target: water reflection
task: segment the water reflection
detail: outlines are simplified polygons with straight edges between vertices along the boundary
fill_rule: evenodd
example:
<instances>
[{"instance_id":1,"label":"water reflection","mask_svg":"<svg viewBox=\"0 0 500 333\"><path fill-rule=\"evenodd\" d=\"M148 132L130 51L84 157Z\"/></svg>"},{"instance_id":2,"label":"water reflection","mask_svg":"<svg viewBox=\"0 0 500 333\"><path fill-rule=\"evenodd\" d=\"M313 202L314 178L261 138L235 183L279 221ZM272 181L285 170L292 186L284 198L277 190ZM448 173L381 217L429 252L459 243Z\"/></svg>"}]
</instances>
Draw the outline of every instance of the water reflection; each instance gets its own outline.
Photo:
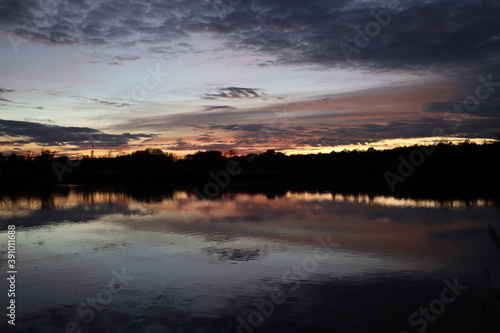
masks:
<instances>
[{"instance_id":1,"label":"water reflection","mask_svg":"<svg viewBox=\"0 0 500 333\"><path fill-rule=\"evenodd\" d=\"M498 207L486 199L441 201L321 192L310 193L286 192L271 198L267 194L227 193L215 200L201 200L192 193L184 191L153 192L65 187L55 192L38 195L3 196L0 202L0 225L4 231L9 224L17 225L20 267L18 300L23 305L19 331L61 330L67 321L75 320L93 332L116 331L144 332L177 331L237 332L237 317L252 313L256 299L267 297L276 287L285 292L287 299L259 330L263 332L292 332L304 330L365 332L369 326L358 324L355 317L380 328L398 330L408 329L408 315L437 296L443 279L458 276L472 286L481 284L481 273L489 259L476 249L488 249L485 227L488 223L498 227ZM135 278L94 321L87 323L77 312L78 305L104 287L111 276L111 270L123 268ZM481 293L476 290L467 294L457 313L451 311L449 317L469 327L479 316L475 308ZM449 323L442 323L428 329L438 331ZM466 324L462 323L464 310L470 315ZM294 279L285 272L299 270Z\"/></svg>"}]
</instances>

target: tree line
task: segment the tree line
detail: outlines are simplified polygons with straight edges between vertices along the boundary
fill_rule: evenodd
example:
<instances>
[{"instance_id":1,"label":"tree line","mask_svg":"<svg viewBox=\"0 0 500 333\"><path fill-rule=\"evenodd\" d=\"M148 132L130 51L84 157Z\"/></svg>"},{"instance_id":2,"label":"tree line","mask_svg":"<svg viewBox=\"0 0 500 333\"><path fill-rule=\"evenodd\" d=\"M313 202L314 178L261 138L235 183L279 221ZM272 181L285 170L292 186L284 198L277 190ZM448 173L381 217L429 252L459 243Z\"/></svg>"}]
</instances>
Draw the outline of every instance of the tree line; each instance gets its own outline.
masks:
<instances>
[{"instance_id":1,"label":"tree line","mask_svg":"<svg viewBox=\"0 0 500 333\"><path fill-rule=\"evenodd\" d=\"M393 174L393 182L401 188L424 186L432 181L435 186L439 185L443 179L456 181L454 186L469 185L480 182L489 182L488 186L498 186L498 176L500 168L500 142L477 144L466 141L459 144L444 142L434 145L417 145L384 150L369 149L364 151L358 150L346 150L339 152L297 155L289 155L273 150L258 154L239 155L232 151L225 153L213 150L201 151L178 158L172 153L150 148L115 157L92 158L88 156L77 160L62 156L56 156L55 152L45 149L39 154L0 154L0 185L5 187L26 183L67 183L108 182L114 179L124 182L128 179L147 180L165 179L176 182L202 181L204 175L211 171L224 170L230 162L242 168L243 172L237 178L253 181L275 181L284 177L289 182L306 183L310 180L335 179L335 184L342 186L358 185L388 189L387 173ZM417 150L433 152L424 161L420 161L413 168L411 176L401 177L402 161L411 161Z\"/></svg>"}]
</instances>

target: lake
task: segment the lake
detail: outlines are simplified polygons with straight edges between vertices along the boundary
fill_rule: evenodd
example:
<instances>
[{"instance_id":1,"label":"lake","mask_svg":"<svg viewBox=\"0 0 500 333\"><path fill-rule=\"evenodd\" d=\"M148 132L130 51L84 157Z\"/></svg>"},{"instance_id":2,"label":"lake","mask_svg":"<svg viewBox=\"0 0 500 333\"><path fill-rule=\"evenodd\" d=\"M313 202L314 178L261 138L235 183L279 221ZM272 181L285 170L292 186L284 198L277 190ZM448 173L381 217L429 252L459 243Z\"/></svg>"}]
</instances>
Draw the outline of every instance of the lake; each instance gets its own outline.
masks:
<instances>
[{"instance_id":1,"label":"lake","mask_svg":"<svg viewBox=\"0 0 500 333\"><path fill-rule=\"evenodd\" d=\"M61 187L51 192L35 194L2 195L0 203L1 244L7 244L7 225L16 225L16 328L2 321L0 329L18 332L244 332L480 332L488 322L481 313L491 314L493 306L484 272L486 266L499 281L498 251L488 236L488 223L500 232L500 205L488 199L450 200L445 201L319 192L284 192L279 194L228 192L215 199L202 199L188 191L155 192L72 187ZM8 271L6 248L0 263L2 271ZM9 289L6 279L1 279L2 294ZM8 305L4 295L2 306Z\"/></svg>"}]
</instances>

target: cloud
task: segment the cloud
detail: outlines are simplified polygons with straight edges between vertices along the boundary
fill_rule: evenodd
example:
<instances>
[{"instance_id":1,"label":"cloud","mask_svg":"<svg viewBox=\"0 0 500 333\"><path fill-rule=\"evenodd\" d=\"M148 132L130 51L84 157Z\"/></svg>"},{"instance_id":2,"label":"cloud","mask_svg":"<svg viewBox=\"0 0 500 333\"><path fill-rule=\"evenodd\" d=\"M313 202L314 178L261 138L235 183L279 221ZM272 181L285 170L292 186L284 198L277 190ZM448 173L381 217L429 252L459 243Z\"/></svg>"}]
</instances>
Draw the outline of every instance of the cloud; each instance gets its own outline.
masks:
<instances>
[{"instance_id":1,"label":"cloud","mask_svg":"<svg viewBox=\"0 0 500 333\"><path fill-rule=\"evenodd\" d=\"M115 59L118 61L134 61L140 59L140 57L139 56L129 55L118 55L120 56L115 56Z\"/></svg>"},{"instance_id":2,"label":"cloud","mask_svg":"<svg viewBox=\"0 0 500 333\"><path fill-rule=\"evenodd\" d=\"M109 0L105 1L73 0L62 2L50 0L0 0L0 31L46 44L70 44L104 46L94 57L103 62L118 65L149 56L169 57L184 52L197 53L196 44L185 43L193 35L217 39L218 43L206 42L203 47L213 47L257 56L265 61L248 60L251 66L289 66L293 68L333 69L354 67L376 72L430 73L451 78L448 85L473 95L478 75L492 75L495 82L500 82L499 62L500 46L500 1L482 0L461 0L401 1L401 12L387 16L386 1L338 0L246 0L233 7L222 9L214 5L214 1ZM231 83L239 86L221 86L200 96L208 105L203 106L203 111L128 120L114 126L121 132L147 129L155 132L173 130L183 126L199 126L200 130L236 133L236 144L246 145L271 144L286 146L290 143L318 146L346 144L381 139L429 136L434 126L445 128L448 134L472 137L490 137L490 132L499 130L498 110L500 105L494 98L482 102L478 110L464 120L455 131L443 119L443 113L461 101L465 95L454 90L455 96L434 96L425 100L414 97L420 92L404 87L406 94L401 93L395 85L389 87L390 93L355 92L350 96L323 96L289 105L289 111L301 123L288 126L274 126L270 123L273 107L267 106L252 110L239 110L229 105L237 99L269 99L264 89L245 87L244 83ZM111 100L77 97L98 106L125 107L131 104ZM200 147L200 143L208 143L211 136L198 136L195 143L180 140L171 144L175 148ZM372 37L364 37L367 24L376 20L386 21ZM40 134L40 142L60 143L67 139L49 138ZM5 95L14 89L0 88L0 101L11 102ZM119 142L130 142L120 134L115 138ZM346 58L346 44L354 51ZM110 49L123 51L122 55L111 54ZM433 93L426 91L424 95L429 96ZM358 45L364 39L364 46Z\"/></svg>"},{"instance_id":3,"label":"cloud","mask_svg":"<svg viewBox=\"0 0 500 333\"><path fill-rule=\"evenodd\" d=\"M374 35L360 37L369 22L377 22L373 15L387 14L386 1L372 1L368 2L356 1L252 1L246 10L229 15L224 22L225 28L234 33L228 34L228 45L237 49L246 49L261 53L274 54L280 64L313 64L330 67L345 66L357 66L380 70L393 69L438 69L435 65L443 65L447 68L467 65L469 68L478 66L481 60L495 57L500 47L500 40L497 35L500 23L496 19L500 13L500 5L494 1L409 1L401 2L401 12L397 14L389 14L391 19L386 19L385 27L379 25L380 32ZM348 44L358 49L350 57L351 63L347 59L341 46ZM358 43L354 40L357 34L359 40L366 39Z\"/></svg>"},{"instance_id":4,"label":"cloud","mask_svg":"<svg viewBox=\"0 0 500 333\"><path fill-rule=\"evenodd\" d=\"M197 146L192 144L185 141L181 138L178 138L176 141L170 144L166 145L166 149L173 150L195 150Z\"/></svg>"},{"instance_id":5,"label":"cloud","mask_svg":"<svg viewBox=\"0 0 500 333\"><path fill-rule=\"evenodd\" d=\"M34 143L41 146L59 146L74 145L81 149L100 148L122 148L127 147L132 141L139 140L146 138L156 138L157 134L145 134L141 133L135 134L128 133L116 134L110 134L102 132L98 130L86 127L68 127L44 124L33 122L0 119L0 136L16 138L20 138L10 141L4 141L3 144L27 144Z\"/></svg>"},{"instance_id":6,"label":"cloud","mask_svg":"<svg viewBox=\"0 0 500 333\"><path fill-rule=\"evenodd\" d=\"M186 134L190 129L196 132L184 135L185 143L193 145L194 149L201 149L200 143L210 144L209 138L230 138L235 142L224 142L232 147L257 150L266 148L289 147L305 148L310 147L328 147L372 142L390 139L409 139L421 137L430 137L435 128L442 128L447 136L456 136L474 138L492 138L492 133L500 131L500 121L494 97L483 102L473 116L464 118L457 129L456 122L443 120L443 112L454 103L448 100L464 101L462 95L467 95L467 89L461 94L449 86L447 80L434 80L409 84L367 89L345 93L311 96L307 100L291 103L274 103L254 109L223 110L225 106L215 106L212 112L200 111L129 120L114 127L116 131L142 131L146 129L166 133L185 127ZM199 133L211 133L200 137ZM275 110L287 110L279 113Z\"/></svg>"},{"instance_id":7,"label":"cloud","mask_svg":"<svg viewBox=\"0 0 500 333\"><path fill-rule=\"evenodd\" d=\"M133 104L121 102L113 102L105 100L101 100L97 98L93 98L84 96L77 95L73 95L68 97L74 98L80 101L89 101L94 103L98 105L103 105L112 106L118 108L122 108L132 106Z\"/></svg>"},{"instance_id":8,"label":"cloud","mask_svg":"<svg viewBox=\"0 0 500 333\"><path fill-rule=\"evenodd\" d=\"M168 150L181 151L200 151L213 150L226 151L234 148L234 144L230 143L219 143L213 142L209 144L204 144L192 143L184 141L184 139L179 139L173 143L166 145L164 149ZM202 141L201 139L196 141Z\"/></svg>"},{"instance_id":9,"label":"cloud","mask_svg":"<svg viewBox=\"0 0 500 333\"><path fill-rule=\"evenodd\" d=\"M428 103L425 108L425 112L430 113L437 113L442 115L453 116L451 115L467 118L472 117L495 118L499 117L500 104L500 100L493 100L481 101L477 106L477 110L475 105L464 105L463 99L461 100L458 99L454 102L440 102ZM466 107L474 107L470 109L475 111L468 111Z\"/></svg>"},{"instance_id":10,"label":"cloud","mask_svg":"<svg viewBox=\"0 0 500 333\"><path fill-rule=\"evenodd\" d=\"M131 106L133 104L127 103L111 102L103 100L98 100L94 99L94 101L99 103L102 104L112 106L119 108Z\"/></svg>"},{"instance_id":11,"label":"cloud","mask_svg":"<svg viewBox=\"0 0 500 333\"><path fill-rule=\"evenodd\" d=\"M396 69L417 70L442 70L452 67L455 71L494 67L500 48L499 28L500 6L498 1L484 0L471 1L461 0L419 1L415 0L401 1L399 14L394 13L387 17L386 1L337 0L244 0L233 6L220 7L213 1L197 1L191 0L169 1L146 0L139 2L131 0L116 0L104 1L76 0L63 2L42 0L13 0L0 2L0 30L44 43L125 46L170 44L178 47L181 39L197 33L207 33L225 42L226 48L276 56L274 60L259 64L267 67L276 64L302 64L336 68L357 66L378 70ZM359 44L354 41L358 31L365 31L368 23L377 21L374 15L384 22L371 35ZM350 54L351 62L347 60L341 44L356 47L356 52ZM151 49L152 52L170 52L166 49ZM133 58L112 61L117 62L133 60Z\"/></svg>"},{"instance_id":12,"label":"cloud","mask_svg":"<svg viewBox=\"0 0 500 333\"><path fill-rule=\"evenodd\" d=\"M210 125L197 127L201 130L205 129L217 133L221 136L228 136L232 138L230 143L222 145L224 149L239 147L248 150L263 149L263 147L273 147L277 149L299 149L312 147L321 148L327 148L337 146L361 144L366 145L382 140L399 139L410 139L434 136L433 131L438 128L445 132L435 139L445 136L451 136L473 138L493 138L493 133L500 131L500 119L464 119L458 128L452 128L457 123L444 121L440 115L439 117L418 117L410 119L393 120L380 123L369 122L344 124L324 123L307 124L299 126L284 123L274 126L268 123ZM210 142L211 136L202 136L195 140L201 142ZM202 145L185 142L184 148L191 146L202 149ZM215 145L210 147L215 149Z\"/></svg>"},{"instance_id":13,"label":"cloud","mask_svg":"<svg viewBox=\"0 0 500 333\"><path fill-rule=\"evenodd\" d=\"M358 144L367 145L378 141L398 138L403 139L409 139L433 136L433 130L437 128L444 130L443 136L451 136L473 138L493 138L493 133L500 131L500 118L490 118L464 119L458 128L454 129L455 122L446 122L439 113L438 115L430 117L416 117L405 119L379 121L378 119L360 122L356 121L342 124L330 121L323 115L315 121L312 117L306 122L299 122L299 125L293 122L279 122L275 123L268 121L245 124L237 123L213 124L199 124L193 127L198 131L206 133L195 137L180 138L164 147L168 150L219 150L224 151L236 148L246 152L257 151L269 148L281 150L289 149L326 148L338 146ZM216 138L227 138L221 141ZM172 128L178 128L177 124Z\"/></svg>"},{"instance_id":14,"label":"cloud","mask_svg":"<svg viewBox=\"0 0 500 333\"><path fill-rule=\"evenodd\" d=\"M201 136L197 138L196 137L196 141L203 142L211 142L215 141L214 138L213 138L209 136Z\"/></svg>"},{"instance_id":15,"label":"cloud","mask_svg":"<svg viewBox=\"0 0 500 333\"><path fill-rule=\"evenodd\" d=\"M217 89L217 93L206 93L201 97L204 99L218 99L222 98L235 99L248 99L261 98L267 96L263 91L263 89L255 88L228 87L226 88L221 88Z\"/></svg>"},{"instance_id":16,"label":"cloud","mask_svg":"<svg viewBox=\"0 0 500 333\"><path fill-rule=\"evenodd\" d=\"M138 60L142 57L135 55L114 55L103 53L92 52L90 55L95 59L99 59L97 60L93 60L92 63L106 62L111 65L122 65L126 62Z\"/></svg>"},{"instance_id":17,"label":"cloud","mask_svg":"<svg viewBox=\"0 0 500 333\"><path fill-rule=\"evenodd\" d=\"M0 96L5 93L8 93L16 91L13 89L9 89L0 87ZM14 102L8 99L7 99L0 97L0 101L8 102L10 103L14 103Z\"/></svg>"},{"instance_id":18,"label":"cloud","mask_svg":"<svg viewBox=\"0 0 500 333\"><path fill-rule=\"evenodd\" d=\"M237 108L230 106L225 105L221 105L219 106L203 106L203 110L206 111L232 111L237 110Z\"/></svg>"},{"instance_id":19,"label":"cloud","mask_svg":"<svg viewBox=\"0 0 500 333\"><path fill-rule=\"evenodd\" d=\"M50 119L39 119L29 118L25 118L22 120L29 122L47 122L53 124L55 123L55 121Z\"/></svg>"}]
</instances>

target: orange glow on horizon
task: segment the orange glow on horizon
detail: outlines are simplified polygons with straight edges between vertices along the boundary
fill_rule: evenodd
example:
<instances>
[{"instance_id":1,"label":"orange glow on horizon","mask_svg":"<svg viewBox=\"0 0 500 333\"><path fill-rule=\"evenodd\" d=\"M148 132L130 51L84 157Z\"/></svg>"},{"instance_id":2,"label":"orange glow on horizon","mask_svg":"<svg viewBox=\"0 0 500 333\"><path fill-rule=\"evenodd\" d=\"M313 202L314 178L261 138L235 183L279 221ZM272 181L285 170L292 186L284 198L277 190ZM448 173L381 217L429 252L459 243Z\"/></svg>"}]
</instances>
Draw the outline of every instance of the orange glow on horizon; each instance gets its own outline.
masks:
<instances>
[{"instance_id":1,"label":"orange glow on horizon","mask_svg":"<svg viewBox=\"0 0 500 333\"><path fill-rule=\"evenodd\" d=\"M280 150L272 147L254 148L237 147L221 150L224 155L231 149L235 151L237 155L245 155L253 153L260 154L269 149L275 150L283 153L287 155L306 154L319 154L317 153L327 154L333 151L338 152L345 150L356 150L364 151L370 148L378 150L385 150L400 147L406 147L416 145L427 145L436 144L442 142L451 142L454 144L458 144L468 140L472 143L481 144L494 142L494 140L487 138L477 138L473 139L454 137L427 137L423 138L397 139L382 140L369 143L368 142L356 144L325 147L306 147L299 149L286 149ZM92 156L92 150L94 158L109 157L115 157L128 154L138 150L143 150L147 148L156 148L161 149L165 152L172 153L178 158L183 158L187 155L196 153L198 151L206 151L202 149L188 150L171 150L165 149L156 144L149 146L140 146L121 150L103 149L89 149L69 152L60 151L60 147L36 147L15 151L6 149L2 152L8 154L12 153L21 154L33 153L37 156L43 150L48 150L55 151L57 156L68 156L72 158L81 158L84 156Z\"/></svg>"}]
</instances>

